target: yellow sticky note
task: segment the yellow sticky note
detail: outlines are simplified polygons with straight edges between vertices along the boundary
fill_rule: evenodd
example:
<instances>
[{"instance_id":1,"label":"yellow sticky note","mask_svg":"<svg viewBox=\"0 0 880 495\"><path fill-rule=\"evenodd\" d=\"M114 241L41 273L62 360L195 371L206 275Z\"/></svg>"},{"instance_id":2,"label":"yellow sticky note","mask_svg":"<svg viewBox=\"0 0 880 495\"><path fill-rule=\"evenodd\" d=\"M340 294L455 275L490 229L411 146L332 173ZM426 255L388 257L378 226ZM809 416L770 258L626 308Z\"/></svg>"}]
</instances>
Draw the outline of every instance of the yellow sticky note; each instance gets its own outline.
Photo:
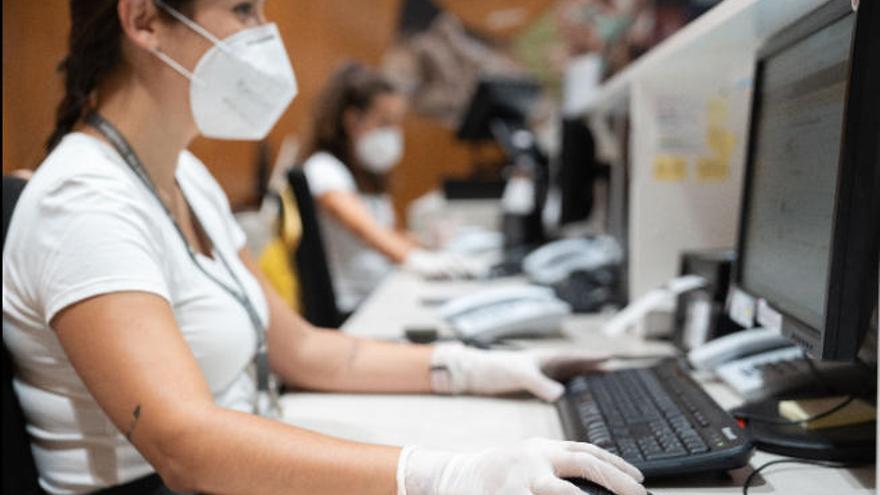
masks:
<instances>
[{"instance_id":1,"label":"yellow sticky note","mask_svg":"<svg viewBox=\"0 0 880 495\"><path fill-rule=\"evenodd\" d=\"M666 182L681 182L687 179L687 163L684 157L673 155L658 155L654 161L653 174L655 181Z\"/></svg>"},{"instance_id":2,"label":"yellow sticky note","mask_svg":"<svg viewBox=\"0 0 880 495\"><path fill-rule=\"evenodd\" d=\"M714 181L722 181L728 179L729 175L729 160L718 157L702 157L697 160L697 176L698 180L703 182Z\"/></svg>"},{"instance_id":3,"label":"yellow sticky note","mask_svg":"<svg viewBox=\"0 0 880 495\"><path fill-rule=\"evenodd\" d=\"M726 129L718 127L711 127L707 134L707 146L710 150L714 151L717 155L726 159L730 158L736 144L736 138L735 134Z\"/></svg>"},{"instance_id":4,"label":"yellow sticky note","mask_svg":"<svg viewBox=\"0 0 880 495\"><path fill-rule=\"evenodd\" d=\"M805 424L804 427L809 430L814 430L858 424L874 421L876 417L876 411L875 407L860 399L851 402L844 408L830 415ZM781 417L793 421L801 421L830 410L836 406L842 404L846 397L826 397L828 398L783 401L779 402L779 413Z\"/></svg>"},{"instance_id":5,"label":"yellow sticky note","mask_svg":"<svg viewBox=\"0 0 880 495\"><path fill-rule=\"evenodd\" d=\"M729 109L729 102L724 98L719 97L708 100L707 104L707 109L708 121L710 126L722 126L727 121Z\"/></svg>"}]
</instances>

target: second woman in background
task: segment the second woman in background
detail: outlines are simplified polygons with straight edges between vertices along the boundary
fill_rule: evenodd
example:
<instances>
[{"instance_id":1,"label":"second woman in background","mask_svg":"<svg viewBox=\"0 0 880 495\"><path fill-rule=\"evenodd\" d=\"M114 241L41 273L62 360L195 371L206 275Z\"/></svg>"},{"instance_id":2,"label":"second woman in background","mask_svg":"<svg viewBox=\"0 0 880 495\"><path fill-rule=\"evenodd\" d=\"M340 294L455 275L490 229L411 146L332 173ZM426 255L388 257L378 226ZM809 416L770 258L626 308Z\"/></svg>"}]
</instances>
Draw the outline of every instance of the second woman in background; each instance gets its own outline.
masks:
<instances>
[{"instance_id":1,"label":"second woman in background","mask_svg":"<svg viewBox=\"0 0 880 495\"><path fill-rule=\"evenodd\" d=\"M395 230L395 216L388 191L389 174L403 157L404 145L402 125L406 110L406 100L385 78L361 64L349 63L340 68L331 79L317 103L309 142L304 150L302 163L312 193L318 205L318 213L340 311L347 313L352 312L396 265L427 277L436 278L467 277L476 275L479 270L478 264L453 255L426 251L409 235Z\"/></svg>"}]
</instances>

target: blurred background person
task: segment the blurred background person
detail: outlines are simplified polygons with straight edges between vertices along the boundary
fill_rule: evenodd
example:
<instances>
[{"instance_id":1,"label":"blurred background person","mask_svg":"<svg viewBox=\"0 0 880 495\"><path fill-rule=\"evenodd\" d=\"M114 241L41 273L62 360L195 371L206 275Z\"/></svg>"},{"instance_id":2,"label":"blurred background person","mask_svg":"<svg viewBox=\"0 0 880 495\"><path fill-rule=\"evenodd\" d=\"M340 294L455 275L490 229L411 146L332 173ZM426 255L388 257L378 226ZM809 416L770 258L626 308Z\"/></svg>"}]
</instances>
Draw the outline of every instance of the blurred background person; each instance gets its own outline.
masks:
<instances>
[{"instance_id":1,"label":"blurred background person","mask_svg":"<svg viewBox=\"0 0 880 495\"><path fill-rule=\"evenodd\" d=\"M318 207L318 214L340 311L347 314L355 309L396 265L430 278L472 277L480 273L479 263L451 254L427 251L409 234L395 229L396 220L388 190L391 173L403 158L404 144L403 122L407 109L407 102L389 81L369 68L359 63L346 63L334 74L319 98L315 108L310 137L302 153L302 165Z\"/></svg>"}]
</instances>

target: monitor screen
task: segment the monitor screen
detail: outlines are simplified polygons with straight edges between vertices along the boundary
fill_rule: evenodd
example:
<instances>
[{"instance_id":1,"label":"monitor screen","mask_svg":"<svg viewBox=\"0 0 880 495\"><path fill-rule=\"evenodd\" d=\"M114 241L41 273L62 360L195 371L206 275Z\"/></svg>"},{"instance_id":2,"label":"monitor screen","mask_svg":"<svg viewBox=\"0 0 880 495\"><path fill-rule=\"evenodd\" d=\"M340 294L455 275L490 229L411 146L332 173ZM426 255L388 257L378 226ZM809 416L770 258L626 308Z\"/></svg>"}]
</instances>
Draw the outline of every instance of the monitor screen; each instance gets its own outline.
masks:
<instances>
[{"instance_id":1,"label":"monitor screen","mask_svg":"<svg viewBox=\"0 0 880 495\"><path fill-rule=\"evenodd\" d=\"M812 328L821 331L825 325L833 230L851 46L856 16L849 15L823 28L765 59L759 75L757 112L754 116L750 189L747 199L742 246L741 287L753 295L771 301L774 306Z\"/></svg>"},{"instance_id":2,"label":"monitor screen","mask_svg":"<svg viewBox=\"0 0 880 495\"><path fill-rule=\"evenodd\" d=\"M493 131L493 122L500 121L514 128L525 128L527 120L535 103L541 98L541 86L531 78L496 76L484 76L480 80L474 92L467 110L459 126L457 137L462 140L473 141L490 140L499 138Z\"/></svg>"}]
</instances>

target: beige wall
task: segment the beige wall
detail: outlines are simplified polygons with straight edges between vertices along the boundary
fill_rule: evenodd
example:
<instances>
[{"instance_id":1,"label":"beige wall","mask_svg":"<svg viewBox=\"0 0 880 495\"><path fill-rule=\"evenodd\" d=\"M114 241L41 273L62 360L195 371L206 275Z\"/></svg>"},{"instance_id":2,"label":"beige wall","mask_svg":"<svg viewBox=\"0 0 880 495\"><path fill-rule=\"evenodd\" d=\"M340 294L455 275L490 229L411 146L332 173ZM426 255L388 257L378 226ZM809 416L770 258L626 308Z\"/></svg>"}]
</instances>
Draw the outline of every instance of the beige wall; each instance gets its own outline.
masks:
<instances>
[{"instance_id":1,"label":"beige wall","mask_svg":"<svg viewBox=\"0 0 880 495\"><path fill-rule=\"evenodd\" d=\"M48 137L53 119L53 108L60 96L60 81L54 74L54 70L61 59L69 27L67 2L59 0L36 2L25 0L5 0L3 4L3 171L18 168L32 168L42 159L43 143Z\"/></svg>"}]
</instances>

